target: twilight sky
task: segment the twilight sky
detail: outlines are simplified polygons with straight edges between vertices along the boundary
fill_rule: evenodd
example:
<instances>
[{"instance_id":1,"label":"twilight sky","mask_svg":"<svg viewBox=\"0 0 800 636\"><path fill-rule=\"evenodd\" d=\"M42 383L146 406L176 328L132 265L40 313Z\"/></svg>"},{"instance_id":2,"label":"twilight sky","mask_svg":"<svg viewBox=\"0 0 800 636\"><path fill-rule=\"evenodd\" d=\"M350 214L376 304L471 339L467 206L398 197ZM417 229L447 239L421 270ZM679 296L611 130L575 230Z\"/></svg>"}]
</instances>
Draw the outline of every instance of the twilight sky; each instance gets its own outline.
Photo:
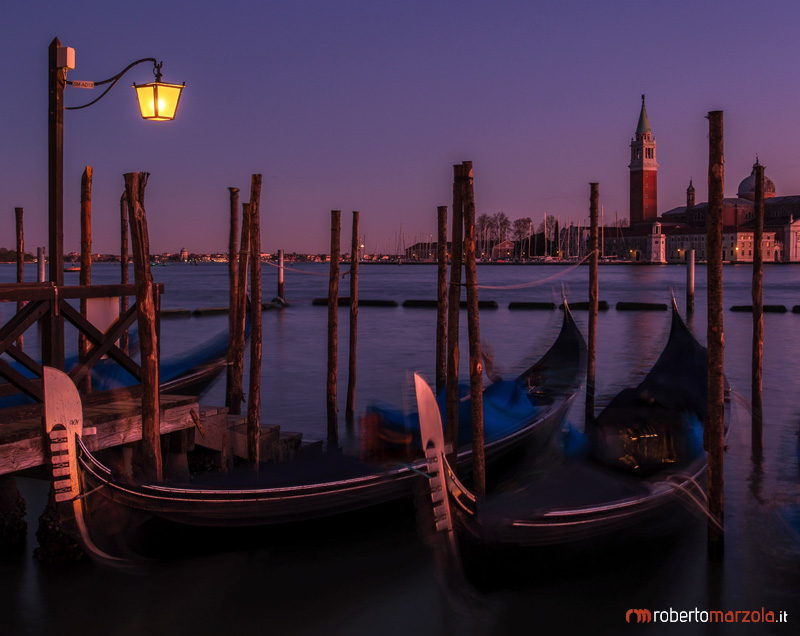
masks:
<instances>
[{"instance_id":1,"label":"twilight sky","mask_svg":"<svg viewBox=\"0 0 800 636\"><path fill-rule=\"evenodd\" d=\"M152 252L225 251L228 232L228 186L237 186L247 201L251 173L262 173L262 250L329 252L330 209L343 211L343 249L348 252L351 211L359 209L368 252L393 252L401 227L407 244L436 234L436 206L452 204L452 164L473 160L477 213L505 212L512 220L529 215L537 224L545 213L585 221L588 217L589 182L598 181L606 223L628 215L628 148L637 124L642 92L657 143L659 213L684 203L689 178L694 178L698 202L707 200L707 111L724 110L726 196L732 196L758 156L780 195L800 193L800 82L798 78L800 4L793 0L764 2L685 0L667 2L574 0L538 1L337 0L183 1L36 0L6 4L2 18L2 152L0 156L0 247L14 247L14 206L24 207L27 252L47 243L47 46L55 36L77 53L70 80L102 81L142 56L163 59L164 81L188 84L175 122L146 122L139 117L131 84L152 81L150 65L137 66L96 106L65 114L65 251L79 250L80 175L87 164L94 168L93 216L94 252L119 253L119 202L125 171L150 171L146 200ZM100 92L66 88L66 105L82 105Z\"/></svg>"}]
</instances>

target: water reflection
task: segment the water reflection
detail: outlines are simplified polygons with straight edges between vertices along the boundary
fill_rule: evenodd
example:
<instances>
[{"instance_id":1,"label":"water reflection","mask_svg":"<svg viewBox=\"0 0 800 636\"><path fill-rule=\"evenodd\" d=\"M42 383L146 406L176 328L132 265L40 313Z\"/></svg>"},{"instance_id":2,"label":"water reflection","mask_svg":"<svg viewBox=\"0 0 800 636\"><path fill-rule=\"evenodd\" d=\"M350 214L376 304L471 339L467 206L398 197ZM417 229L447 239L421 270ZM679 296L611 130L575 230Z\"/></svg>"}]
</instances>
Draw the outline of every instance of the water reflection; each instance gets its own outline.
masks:
<instances>
[{"instance_id":1,"label":"water reflection","mask_svg":"<svg viewBox=\"0 0 800 636\"><path fill-rule=\"evenodd\" d=\"M678 531L647 539L624 533L590 549L538 549L523 558L495 559L494 590L482 590L478 599L465 593L452 609L439 591L432 562L416 534L412 509L388 518L372 511L334 532L327 523L285 532L259 532L249 544L237 538L206 538L206 552L190 553L133 578L83 567L57 572L38 567L30 557L43 498L28 490L30 540L25 558L3 565L2 589L11 606L3 621L4 633L102 634L126 629L131 633L207 633L214 630L308 634L437 634L477 626L494 635L519 632L619 634L630 607L661 609L794 609L800 600L800 547L782 536L772 514L798 503L797 431L800 341L792 336L800 324L800 315L790 313L765 316L764 371L764 460L753 465L746 416L730 436L725 457L726 551L724 566L712 569L706 557L706 522L692 519ZM325 309L310 306L310 299L327 295L325 276L293 276L287 271L286 287L293 306L264 315L263 421L319 439L325 437ZM669 287L684 291L685 267L600 267L600 297L612 306L598 321L598 393L609 397L647 371L664 345L669 327L668 312L616 312L617 301L669 302ZM411 368L433 378L435 311L363 307L359 313L359 377L356 413L372 398L402 404L405 373ZM501 308L481 313L482 336L493 344L500 373L513 377L515 366L543 352L558 331L558 311L511 312L506 308L509 301L560 301L560 293L547 285L519 290L481 292L481 299L496 299ZM227 266L160 267L154 273L166 286L164 308L197 308L227 304ZM360 297L398 300L435 297L436 267L362 267ZM725 312L725 371L733 388L750 387L751 315ZM163 321L164 345L192 346L224 328L225 319ZM796 305L797 266L765 267L765 304ZM559 267L479 267L480 282L498 285L523 283L552 275ZM750 269L724 267L725 306L750 303ZM700 341L705 343L705 267L697 266L695 312L687 321ZM577 268L565 276L571 301L587 299L587 268ZM118 281L118 266L96 266L92 277L99 284ZM205 398L207 405L224 403L223 377ZM713 633L713 626L683 625L674 628L681 635ZM582 395L570 419L580 427L583 420ZM576 320L586 334L586 312L575 311ZM4 283L14 276L12 267L0 269ZM325 266L296 266L322 274ZM26 350L37 338L26 334ZM346 313L340 314L340 328L347 323ZM11 307L0 305L5 320ZM80 603L69 590L80 590Z\"/></svg>"}]
</instances>

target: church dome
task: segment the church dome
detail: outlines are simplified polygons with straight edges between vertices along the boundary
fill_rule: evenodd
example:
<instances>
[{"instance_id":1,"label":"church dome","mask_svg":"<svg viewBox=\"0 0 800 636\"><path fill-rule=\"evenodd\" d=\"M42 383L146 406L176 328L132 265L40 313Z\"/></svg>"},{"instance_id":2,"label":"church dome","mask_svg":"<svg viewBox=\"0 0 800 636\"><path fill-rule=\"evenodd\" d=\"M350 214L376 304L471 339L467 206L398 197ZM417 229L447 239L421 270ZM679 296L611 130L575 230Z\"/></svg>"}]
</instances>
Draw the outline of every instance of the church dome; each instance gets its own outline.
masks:
<instances>
[{"instance_id":1,"label":"church dome","mask_svg":"<svg viewBox=\"0 0 800 636\"><path fill-rule=\"evenodd\" d=\"M740 182L737 193L737 197L753 201L755 200L755 183L756 179L755 174L755 169L758 163L753 165L753 170L750 175ZM775 197L776 193L775 186L772 180L765 175L764 178L764 197L767 198Z\"/></svg>"}]
</instances>

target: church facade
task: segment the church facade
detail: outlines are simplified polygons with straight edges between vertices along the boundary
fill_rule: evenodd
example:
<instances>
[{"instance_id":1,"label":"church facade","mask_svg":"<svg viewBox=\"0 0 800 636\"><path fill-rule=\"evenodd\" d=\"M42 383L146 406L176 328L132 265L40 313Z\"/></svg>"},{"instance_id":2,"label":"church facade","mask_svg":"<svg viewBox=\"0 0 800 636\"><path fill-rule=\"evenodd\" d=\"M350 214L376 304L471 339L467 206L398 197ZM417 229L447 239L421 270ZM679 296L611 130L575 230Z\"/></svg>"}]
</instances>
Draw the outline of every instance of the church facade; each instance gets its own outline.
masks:
<instances>
[{"instance_id":1,"label":"church facade","mask_svg":"<svg viewBox=\"0 0 800 636\"><path fill-rule=\"evenodd\" d=\"M657 212L657 180L656 141L651 130L643 96L642 104L636 132L631 142L630 179L630 228L606 228L601 247L603 256L624 260L652 263L685 262L688 250L695 250L695 257L699 262L706 259L706 218L708 203L695 203L695 190L691 180L687 192L686 205L668 211L659 216ZM774 183L765 176L765 220L761 250L765 261L800 262L800 195L777 197ZM752 174L741 181L735 198L725 198L723 205L723 262L752 262L754 247L755 165Z\"/></svg>"}]
</instances>

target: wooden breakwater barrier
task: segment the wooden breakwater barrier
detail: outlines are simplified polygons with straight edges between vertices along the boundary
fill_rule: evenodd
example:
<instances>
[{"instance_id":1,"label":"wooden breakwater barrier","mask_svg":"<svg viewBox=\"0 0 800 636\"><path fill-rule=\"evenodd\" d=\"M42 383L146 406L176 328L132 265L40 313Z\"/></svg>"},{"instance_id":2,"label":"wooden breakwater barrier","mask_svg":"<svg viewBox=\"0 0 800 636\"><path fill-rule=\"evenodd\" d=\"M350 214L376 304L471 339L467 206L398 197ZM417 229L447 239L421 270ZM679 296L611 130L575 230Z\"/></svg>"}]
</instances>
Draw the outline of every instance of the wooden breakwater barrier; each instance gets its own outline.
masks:
<instances>
[{"instance_id":1,"label":"wooden breakwater barrier","mask_svg":"<svg viewBox=\"0 0 800 636\"><path fill-rule=\"evenodd\" d=\"M761 309L765 313L787 313L787 307L783 305L763 305ZM738 312L753 313L753 305L735 305L730 307L730 311ZM793 309L793 313L800 313L800 308L796 305Z\"/></svg>"},{"instance_id":2,"label":"wooden breakwater barrier","mask_svg":"<svg viewBox=\"0 0 800 636\"><path fill-rule=\"evenodd\" d=\"M197 317L206 317L220 315L229 315L229 307L208 307L206 308L197 308L193 310L181 308L179 309L161 309L160 314L161 319L171 319ZM262 303L262 311L268 311L285 308L289 305L284 301L275 300L277 301Z\"/></svg>"},{"instance_id":3,"label":"wooden breakwater barrier","mask_svg":"<svg viewBox=\"0 0 800 636\"><path fill-rule=\"evenodd\" d=\"M437 301L430 299L411 299L400 302L389 299L358 299L359 306L374 307L437 308ZM230 312L227 307L208 307L210 308L184 309L162 309L159 316L163 319L172 319L226 315ZM657 303L633 301L618 301L615 306L616 311L667 311L669 307L667 303ZM564 306L553 302L531 301L513 301L508 304L508 310L547 310L551 311ZM763 313L800 313L800 305L795 305L790 309L783 304L763 305ZM267 311L280 309L289 305L279 301L262 303L262 310ZM479 301L479 309L499 309L500 305L496 300ZM733 312L751 313L753 309L752 305L733 305L728 309ZM588 310L589 302L572 302L568 304L572 310ZM313 306L328 306L328 298L316 298L311 301ZM339 306L350 306L350 298L345 296L338 299ZM608 301L600 300L597 309L604 311L610 308ZM466 301L461 301L460 307L466 310Z\"/></svg>"},{"instance_id":4,"label":"wooden breakwater barrier","mask_svg":"<svg viewBox=\"0 0 800 636\"><path fill-rule=\"evenodd\" d=\"M402 307L407 308L431 308L436 309L438 306L438 300L418 299L403 300ZM498 302L491 300L478 301L478 309L498 309L499 307ZM460 309L467 309L467 301L460 301Z\"/></svg>"},{"instance_id":5,"label":"wooden breakwater barrier","mask_svg":"<svg viewBox=\"0 0 800 636\"><path fill-rule=\"evenodd\" d=\"M387 307L398 307L398 302L393 300L375 299L357 299L358 306ZM328 297L323 298L316 298L312 300L312 305L317 306L328 306ZM338 306L350 306L351 302L350 297L338 297Z\"/></svg>"},{"instance_id":6,"label":"wooden breakwater barrier","mask_svg":"<svg viewBox=\"0 0 800 636\"><path fill-rule=\"evenodd\" d=\"M400 302L389 299L358 299L359 306L374 307L437 308L437 301L426 299L411 299ZM225 315L229 313L228 307L208 307L210 308L184 309L163 309L160 314L162 319L171 319ZM667 303L657 303L633 301L618 301L615 306L616 311L667 311L669 307ZM508 304L508 310L552 310L564 307L554 302L530 301L513 301ZM785 305L763 305L764 313L800 313L800 305L793 306L790 311ZM267 311L280 309L288 305L278 301L262 303L262 310ZM479 309L499 309L499 302L491 300L479 301ZM753 309L752 305L733 305L728 309L733 312L744 312L751 313ZM568 304L572 310L588 310L589 302L572 302ZM316 298L311 301L313 306L328 306L328 298ZM600 300L597 309L604 311L610 308L608 301ZM338 299L339 306L349 306L351 299L345 296ZM466 310L466 301L461 301L460 307Z\"/></svg>"}]
</instances>

